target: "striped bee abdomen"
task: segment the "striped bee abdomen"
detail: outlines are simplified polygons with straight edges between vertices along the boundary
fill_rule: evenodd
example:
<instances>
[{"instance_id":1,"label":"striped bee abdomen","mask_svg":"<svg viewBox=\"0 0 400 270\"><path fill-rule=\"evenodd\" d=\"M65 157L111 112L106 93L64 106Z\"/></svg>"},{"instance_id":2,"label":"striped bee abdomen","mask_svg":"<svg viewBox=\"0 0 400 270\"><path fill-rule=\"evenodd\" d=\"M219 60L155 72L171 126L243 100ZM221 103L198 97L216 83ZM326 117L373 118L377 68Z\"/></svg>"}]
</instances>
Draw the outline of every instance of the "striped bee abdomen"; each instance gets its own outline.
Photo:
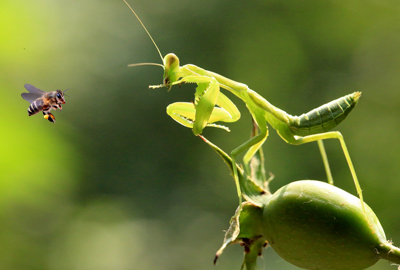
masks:
<instances>
[{"instance_id":1,"label":"striped bee abdomen","mask_svg":"<svg viewBox=\"0 0 400 270\"><path fill-rule=\"evenodd\" d=\"M36 114L42 110L43 108L43 103L42 99L37 99L31 103L28 109L28 115L30 116Z\"/></svg>"},{"instance_id":2,"label":"striped bee abdomen","mask_svg":"<svg viewBox=\"0 0 400 270\"><path fill-rule=\"evenodd\" d=\"M329 131L334 128L345 119L355 106L358 102L362 92L356 92L337 99L319 107L307 113L300 116L295 116L291 119L290 128L294 135L305 136L319 133L323 133Z\"/></svg>"}]
</instances>

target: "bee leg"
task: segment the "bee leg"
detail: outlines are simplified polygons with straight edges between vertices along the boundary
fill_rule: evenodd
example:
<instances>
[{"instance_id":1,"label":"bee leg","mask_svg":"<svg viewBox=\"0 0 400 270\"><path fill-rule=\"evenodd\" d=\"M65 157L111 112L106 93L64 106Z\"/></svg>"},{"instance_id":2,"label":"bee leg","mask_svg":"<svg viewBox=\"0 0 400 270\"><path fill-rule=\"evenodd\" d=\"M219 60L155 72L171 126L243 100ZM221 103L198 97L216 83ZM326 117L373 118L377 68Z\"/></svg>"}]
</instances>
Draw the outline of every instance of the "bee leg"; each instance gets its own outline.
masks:
<instances>
[{"instance_id":1,"label":"bee leg","mask_svg":"<svg viewBox=\"0 0 400 270\"><path fill-rule=\"evenodd\" d=\"M55 123L56 120L54 115L51 113L50 112L47 116L46 118L45 116L46 119L53 123Z\"/></svg>"},{"instance_id":2,"label":"bee leg","mask_svg":"<svg viewBox=\"0 0 400 270\"><path fill-rule=\"evenodd\" d=\"M62 108L61 103L60 105L59 103L54 105L51 107L55 110L59 109L61 112Z\"/></svg>"},{"instance_id":3,"label":"bee leg","mask_svg":"<svg viewBox=\"0 0 400 270\"><path fill-rule=\"evenodd\" d=\"M55 123L56 120L54 115L52 113L48 112L47 113L43 112L44 116L44 118L53 123Z\"/></svg>"}]
</instances>

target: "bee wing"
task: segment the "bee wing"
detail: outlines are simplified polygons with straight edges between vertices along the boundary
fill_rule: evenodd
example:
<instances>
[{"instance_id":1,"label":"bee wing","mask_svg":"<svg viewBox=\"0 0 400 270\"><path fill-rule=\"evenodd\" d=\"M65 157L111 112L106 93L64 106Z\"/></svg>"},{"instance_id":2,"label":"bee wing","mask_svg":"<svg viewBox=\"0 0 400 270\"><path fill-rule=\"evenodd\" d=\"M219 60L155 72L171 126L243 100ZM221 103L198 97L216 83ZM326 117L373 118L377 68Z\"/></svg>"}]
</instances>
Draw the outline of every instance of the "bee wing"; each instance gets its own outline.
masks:
<instances>
[{"instance_id":1,"label":"bee wing","mask_svg":"<svg viewBox=\"0 0 400 270\"><path fill-rule=\"evenodd\" d=\"M25 84L24 87L31 93L36 94L41 96L42 95L47 92L44 92L46 91L41 90L30 84Z\"/></svg>"},{"instance_id":2,"label":"bee wing","mask_svg":"<svg viewBox=\"0 0 400 270\"><path fill-rule=\"evenodd\" d=\"M31 103L42 96L42 94L30 93L22 93L21 96L22 98Z\"/></svg>"}]
</instances>

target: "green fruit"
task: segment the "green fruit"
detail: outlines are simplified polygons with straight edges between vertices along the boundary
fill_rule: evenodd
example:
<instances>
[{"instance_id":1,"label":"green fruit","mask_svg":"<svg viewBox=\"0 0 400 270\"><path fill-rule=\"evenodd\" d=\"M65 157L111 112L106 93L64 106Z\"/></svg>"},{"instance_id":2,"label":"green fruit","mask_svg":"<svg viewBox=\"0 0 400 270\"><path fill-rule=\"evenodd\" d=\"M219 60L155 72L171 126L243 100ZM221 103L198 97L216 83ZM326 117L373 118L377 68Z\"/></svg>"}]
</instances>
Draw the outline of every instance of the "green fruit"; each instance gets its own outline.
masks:
<instances>
[{"instance_id":1,"label":"green fruit","mask_svg":"<svg viewBox=\"0 0 400 270\"><path fill-rule=\"evenodd\" d=\"M323 182L317 181L305 180L291 183L279 189L267 200L263 210L263 235L278 254L287 261L301 268L313 270L351 270L364 269L374 264L381 258L379 252L383 246L387 244L385 234L379 221L371 208L366 205L366 215L362 212L360 200L356 197L338 188Z\"/></svg>"},{"instance_id":2,"label":"green fruit","mask_svg":"<svg viewBox=\"0 0 400 270\"><path fill-rule=\"evenodd\" d=\"M400 264L400 249L394 246L386 240L385 234L379 221L371 209L365 204L365 214L362 209L360 199L342 190L324 182L307 180L295 182L281 188L272 195L268 189L268 182L263 165L263 155L261 147L251 161L251 165L244 170L236 164L240 187L243 195L246 200L237 210L230 222L230 226L225 235L223 244L216 254L214 264L228 245L238 243L244 247L245 253L243 266L248 270L257 270L257 257L261 255L266 242L285 260L299 267L311 270L351 270L364 269L376 263L380 259L384 259L396 264ZM202 137L204 141L208 144L221 156L233 173L232 159L222 150Z\"/></svg>"}]
</instances>

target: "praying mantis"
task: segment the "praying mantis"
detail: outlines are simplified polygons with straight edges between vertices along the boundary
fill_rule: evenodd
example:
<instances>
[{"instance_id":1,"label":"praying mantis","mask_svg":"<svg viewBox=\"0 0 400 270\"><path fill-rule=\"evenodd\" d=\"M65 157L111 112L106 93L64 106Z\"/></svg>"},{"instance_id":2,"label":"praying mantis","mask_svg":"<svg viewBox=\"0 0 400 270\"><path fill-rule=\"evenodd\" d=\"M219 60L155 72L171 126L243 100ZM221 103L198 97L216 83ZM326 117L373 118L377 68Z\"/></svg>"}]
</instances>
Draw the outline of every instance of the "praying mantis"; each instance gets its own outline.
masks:
<instances>
[{"instance_id":1,"label":"praying mantis","mask_svg":"<svg viewBox=\"0 0 400 270\"><path fill-rule=\"evenodd\" d=\"M248 166L252 157L263 144L268 136L268 124L275 129L282 139L289 144L296 145L317 141L329 183L334 184L323 142L326 139L337 139L340 143L351 173L361 204L364 214L365 209L360 185L344 139L340 132L331 130L341 123L358 103L361 93L357 92L347 95L330 102L299 116L293 116L274 106L264 98L244 84L227 78L219 74L212 72L191 64L180 66L179 58L175 54L170 53L163 57L158 47L150 34L136 13L127 2L123 0L136 17L157 49L163 64L151 63L130 64L129 66L152 65L160 66L164 69L163 84L148 86L152 89L166 87L170 91L172 86L184 83L192 83L197 84L194 102L178 102L171 104L167 107L167 114L177 122L184 126L192 129L195 136L201 135L205 127L215 127L230 131L227 127L214 123L219 122L237 122L241 115L234 103L220 91L221 88L230 92L245 103L252 117L259 129L259 133L236 148L231 153L233 173L236 184L240 207L242 203L242 199L235 159L242 152L247 151L243 158L244 167Z\"/></svg>"}]
</instances>

